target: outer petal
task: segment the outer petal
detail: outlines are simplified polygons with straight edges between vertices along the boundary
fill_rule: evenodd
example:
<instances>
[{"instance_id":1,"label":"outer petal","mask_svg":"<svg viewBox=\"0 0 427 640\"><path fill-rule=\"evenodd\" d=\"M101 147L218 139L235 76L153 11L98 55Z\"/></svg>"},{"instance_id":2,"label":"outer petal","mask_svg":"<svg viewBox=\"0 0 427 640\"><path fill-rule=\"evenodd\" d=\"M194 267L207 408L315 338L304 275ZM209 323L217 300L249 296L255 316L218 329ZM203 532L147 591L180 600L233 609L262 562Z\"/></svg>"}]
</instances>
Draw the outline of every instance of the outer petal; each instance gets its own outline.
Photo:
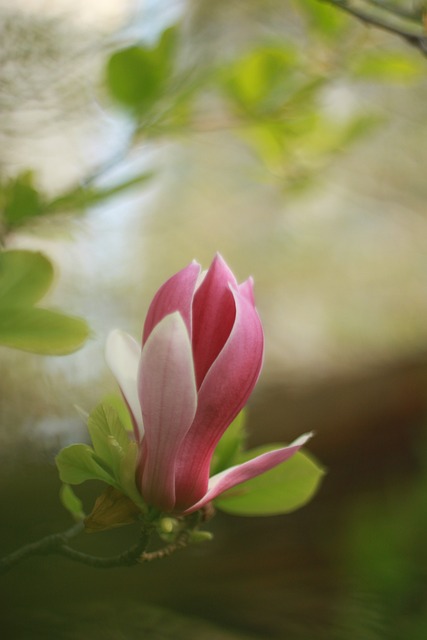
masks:
<instances>
[{"instance_id":1,"label":"outer petal","mask_svg":"<svg viewBox=\"0 0 427 640\"><path fill-rule=\"evenodd\" d=\"M193 318L192 341L197 384L199 389L207 372L221 351L231 332L235 318L235 304L233 296L230 290L230 284L237 288L237 283L233 274L219 254L217 254L194 296L193 307Z\"/></svg>"},{"instance_id":2,"label":"outer petal","mask_svg":"<svg viewBox=\"0 0 427 640\"><path fill-rule=\"evenodd\" d=\"M290 458L313 436L311 432L300 437L288 446L261 455L251 460L239 465L229 468L210 478L207 492L199 501L184 512L186 514L194 512L227 490L267 471Z\"/></svg>"},{"instance_id":3,"label":"outer petal","mask_svg":"<svg viewBox=\"0 0 427 640\"><path fill-rule=\"evenodd\" d=\"M192 423L196 411L197 396L190 340L187 329L180 314L176 312L163 318L151 333L143 349L140 366L138 385L145 428L145 436L142 443L141 472L141 493L148 503L165 511L173 510L175 502L175 459L181 443Z\"/></svg>"},{"instance_id":4,"label":"outer petal","mask_svg":"<svg viewBox=\"0 0 427 640\"><path fill-rule=\"evenodd\" d=\"M253 290L253 281L252 276L245 281L241 284L239 285L239 289L240 293L246 297L251 304L255 306L255 302Z\"/></svg>"},{"instance_id":5,"label":"outer petal","mask_svg":"<svg viewBox=\"0 0 427 640\"><path fill-rule=\"evenodd\" d=\"M260 319L253 305L238 290L233 292L236 304L236 318L232 331L226 344L207 374L198 393L198 408L194 421L179 453L176 475L177 506L183 509L198 501L207 490L210 460L216 445L223 433L246 403L261 370L263 354L263 333Z\"/></svg>"},{"instance_id":6,"label":"outer petal","mask_svg":"<svg viewBox=\"0 0 427 640\"><path fill-rule=\"evenodd\" d=\"M107 363L116 379L120 387L126 402L131 412L134 421L136 437L138 441L143 435L143 423L141 409L137 389L137 379L139 363L141 355L141 348L137 342L128 334L119 330L113 330L109 335L106 342L105 355Z\"/></svg>"},{"instance_id":7,"label":"outer petal","mask_svg":"<svg viewBox=\"0 0 427 640\"><path fill-rule=\"evenodd\" d=\"M189 335L191 335L191 322L192 324L191 310L194 292L201 268L199 264L194 261L173 276L162 285L155 295L148 310L144 326L143 335L143 345L146 341L154 328L165 316L174 312L179 311L187 327Z\"/></svg>"}]
</instances>

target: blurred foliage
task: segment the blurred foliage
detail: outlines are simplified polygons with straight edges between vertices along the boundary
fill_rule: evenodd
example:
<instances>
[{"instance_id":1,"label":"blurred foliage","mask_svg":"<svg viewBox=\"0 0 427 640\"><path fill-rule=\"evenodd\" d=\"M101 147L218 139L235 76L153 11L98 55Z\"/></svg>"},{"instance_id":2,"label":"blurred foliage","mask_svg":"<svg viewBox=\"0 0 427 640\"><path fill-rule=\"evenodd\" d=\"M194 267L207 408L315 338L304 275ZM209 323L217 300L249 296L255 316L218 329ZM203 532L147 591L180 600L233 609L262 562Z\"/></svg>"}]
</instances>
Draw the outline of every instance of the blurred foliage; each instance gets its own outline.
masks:
<instances>
[{"instance_id":1,"label":"blurred foliage","mask_svg":"<svg viewBox=\"0 0 427 640\"><path fill-rule=\"evenodd\" d=\"M165 29L153 44L131 44L108 55L105 67L105 85L113 101L128 113L133 122L134 132L129 141L128 151L142 140L226 130L242 140L284 189L298 191L310 184L322 166L379 122L376 114L354 112L339 118L323 109L324 92L343 74L353 81L413 81L423 74L423 63L408 52L359 49L357 32L352 21L334 8L316 0L305 0L288 5L299 14L302 30L297 36L282 38L269 36L233 53L232 57L219 55L207 62L192 59L186 50L185 33L179 23ZM37 185L37 178L32 167L0 180L0 205L3 234L46 215L83 210L145 181L151 175L144 172L106 189L95 185L106 169L101 166L82 183L50 198ZM302 39L307 38L314 51L307 52Z\"/></svg>"},{"instance_id":2,"label":"blurred foliage","mask_svg":"<svg viewBox=\"0 0 427 640\"><path fill-rule=\"evenodd\" d=\"M19 250L0 252L0 343L6 346L48 355L67 354L80 348L88 338L89 330L84 320L51 310L34 306L45 294L52 284L54 273L51 262L41 253Z\"/></svg>"},{"instance_id":3,"label":"blurred foliage","mask_svg":"<svg viewBox=\"0 0 427 640\"><path fill-rule=\"evenodd\" d=\"M427 602L425 596L425 587L427 555L425 549L425 533L427 529L427 450L425 436L418 446L418 468L413 477L401 483L373 492L371 496L357 503L348 522L345 555L349 570L354 579L355 590L362 584L365 593L380 594L376 602L378 613L384 621L387 637L391 640L406 638L413 640L423 640L427 631Z\"/></svg>"}]
</instances>

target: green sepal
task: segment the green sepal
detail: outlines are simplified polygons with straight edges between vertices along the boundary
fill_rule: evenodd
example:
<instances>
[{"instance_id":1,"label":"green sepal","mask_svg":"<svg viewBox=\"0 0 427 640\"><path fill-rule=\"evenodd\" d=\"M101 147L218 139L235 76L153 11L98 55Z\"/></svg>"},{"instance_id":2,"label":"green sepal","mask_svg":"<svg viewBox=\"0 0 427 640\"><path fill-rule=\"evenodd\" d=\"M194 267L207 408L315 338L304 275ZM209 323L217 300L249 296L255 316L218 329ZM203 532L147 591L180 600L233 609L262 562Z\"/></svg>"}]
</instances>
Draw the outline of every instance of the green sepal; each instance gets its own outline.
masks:
<instances>
[{"instance_id":1,"label":"green sepal","mask_svg":"<svg viewBox=\"0 0 427 640\"><path fill-rule=\"evenodd\" d=\"M311 456L300 451L289 459L270 470L231 489L222 494L214 501L215 507L230 514L241 516L269 516L289 513L305 505L314 495L325 472ZM252 459L264 453L286 446L282 442L277 444L260 447L250 450L239 456L238 464Z\"/></svg>"}]
</instances>

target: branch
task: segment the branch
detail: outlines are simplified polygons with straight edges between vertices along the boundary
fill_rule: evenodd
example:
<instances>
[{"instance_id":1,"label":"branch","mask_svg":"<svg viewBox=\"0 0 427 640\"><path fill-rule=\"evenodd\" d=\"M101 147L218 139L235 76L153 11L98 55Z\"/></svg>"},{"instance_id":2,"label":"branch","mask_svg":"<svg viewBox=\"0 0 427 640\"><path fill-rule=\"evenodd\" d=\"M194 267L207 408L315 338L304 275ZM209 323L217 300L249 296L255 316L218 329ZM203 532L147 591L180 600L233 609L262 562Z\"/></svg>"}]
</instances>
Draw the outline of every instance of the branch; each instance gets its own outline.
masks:
<instances>
[{"instance_id":1,"label":"branch","mask_svg":"<svg viewBox=\"0 0 427 640\"><path fill-rule=\"evenodd\" d=\"M201 522L205 522L212 517L213 512L205 509L189 517L181 523L181 528L172 542L157 550L148 552L146 551L155 527L155 523L147 523L142 528L139 541L127 550L118 555L106 557L94 556L74 549L68 545L69 541L84 530L84 521L80 522L64 532L47 536L37 541L24 546L0 560L0 574L4 573L29 556L54 554L61 555L80 563L96 568L127 567L168 557L177 551L184 548L193 542L194 533Z\"/></svg>"},{"instance_id":2,"label":"branch","mask_svg":"<svg viewBox=\"0 0 427 640\"><path fill-rule=\"evenodd\" d=\"M139 541L129 549L118 555L107 557L99 557L84 553L71 548L67 543L73 538L84 530L84 523L80 522L64 532L47 536L35 542L24 546L0 560L0 574L5 573L10 570L13 566L30 556L38 555L59 554L81 563L97 568L107 568L123 566L131 566L137 564L147 547L153 530L151 526L143 528L141 534Z\"/></svg>"},{"instance_id":3,"label":"branch","mask_svg":"<svg viewBox=\"0 0 427 640\"><path fill-rule=\"evenodd\" d=\"M427 57L427 31L422 21L423 17L414 13L405 15L397 8L392 7L384 2L377 1L355 2L352 0L320 0L320 2L326 2L355 17L361 21L366 25L370 25L385 31L399 36L411 45L419 49L422 54ZM416 27L409 27L402 24L402 18L416 23ZM363 8L367 5L375 6L373 11Z\"/></svg>"}]
</instances>

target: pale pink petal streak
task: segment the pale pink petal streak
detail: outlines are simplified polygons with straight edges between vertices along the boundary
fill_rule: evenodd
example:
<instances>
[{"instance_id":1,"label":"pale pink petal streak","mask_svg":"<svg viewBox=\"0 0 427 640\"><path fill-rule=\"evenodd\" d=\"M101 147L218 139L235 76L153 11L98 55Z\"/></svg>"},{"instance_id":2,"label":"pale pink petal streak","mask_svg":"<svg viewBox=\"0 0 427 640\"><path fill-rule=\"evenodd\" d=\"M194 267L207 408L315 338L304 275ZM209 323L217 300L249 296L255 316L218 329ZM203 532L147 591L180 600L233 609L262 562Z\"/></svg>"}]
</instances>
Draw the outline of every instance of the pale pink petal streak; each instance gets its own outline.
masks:
<instances>
[{"instance_id":1,"label":"pale pink petal streak","mask_svg":"<svg viewBox=\"0 0 427 640\"><path fill-rule=\"evenodd\" d=\"M119 330L112 330L109 335L106 342L105 355L106 361L118 383L132 416L135 428L135 435L138 441L143 434L143 425L141 409L137 389L137 379L139 363L141 355L141 347L131 336L126 333Z\"/></svg>"},{"instance_id":2,"label":"pale pink petal streak","mask_svg":"<svg viewBox=\"0 0 427 640\"><path fill-rule=\"evenodd\" d=\"M154 328L165 316L174 312L179 311L187 327L189 335L191 335L191 309L194 292L201 268L199 264L194 261L173 276L162 285L155 295L148 310L144 326L143 335L143 345Z\"/></svg>"},{"instance_id":3,"label":"pale pink petal streak","mask_svg":"<svg viewBox=\"0 0 427 640\"><path fill-rule=\"evenodd\" d=\"M192 423L196 411L197 397L190 339L186 327L180 313L176 312L163 318L153 330L143 348L140 366L138 384L145 430L145 436L142 443L142 457L143 465L141 481L141 492L146 501L168 511L174 507L175 497L175 459L181 443Z\"/></svg>"},{"instance_id":4,"label":"pale pink petal streak","mask_svg":"<svg viewBox=\"0 0 427 640\"><path fill-rule=\"evenodd\" d=\"M312 437L312 432L301 436L288 446L262 454L244 463L229 468L210 478L207 491L203 498L186 510L186 514L194 512L226 491L263 473L286 461L291 457Z\"/></svg>"}]
</instances>

